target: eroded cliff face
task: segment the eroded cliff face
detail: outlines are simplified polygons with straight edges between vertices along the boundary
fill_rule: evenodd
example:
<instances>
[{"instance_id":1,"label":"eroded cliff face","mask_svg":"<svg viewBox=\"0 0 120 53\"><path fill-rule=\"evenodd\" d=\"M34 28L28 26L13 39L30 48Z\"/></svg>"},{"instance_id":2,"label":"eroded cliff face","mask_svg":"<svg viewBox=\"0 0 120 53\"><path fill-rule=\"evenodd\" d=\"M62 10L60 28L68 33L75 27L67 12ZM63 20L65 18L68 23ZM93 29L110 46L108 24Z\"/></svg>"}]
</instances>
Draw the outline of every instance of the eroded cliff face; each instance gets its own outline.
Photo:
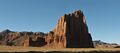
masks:
<instances>
[{"instance_id":1,"label":"eroded cliff face","mask_svg":"<svg viewBox=\"0 0 120 53\"><path fill-rule=\"evenodd\" d=\"M14 32L9 30L5 30L3 34L3 32L0 33L0 38L1 36L0 40L0 44L3 45L16 46L22 46L26 47L31 46L35 46L40 47L46 45L45 38L43 37L47 35L41 32ZM10 32L7 32L8 31Z\"/></svg>"},{"instance_id":2,"label":"eroded cliff face","mask_svg":"<svg viewBox=\"0 0 120 53\"><path fill-rule=\"evenodd\" d=\"M15 45L22 46L35 46L44 47L63 48L92 48L93 46L92 39L90 33L89 34L88 29L85 18L82 11L78 10L79 11L75 11L75 12L70 14L66 14L60 18L57 25L54 30L49 32L49 33L46 34L41 32L10 32L9 30L5 30L8 32L4 33L0 33L0 35L2 38L0 39L0 43L4 45L12 45L17 46Z\"/></svg>"}]
</instances>

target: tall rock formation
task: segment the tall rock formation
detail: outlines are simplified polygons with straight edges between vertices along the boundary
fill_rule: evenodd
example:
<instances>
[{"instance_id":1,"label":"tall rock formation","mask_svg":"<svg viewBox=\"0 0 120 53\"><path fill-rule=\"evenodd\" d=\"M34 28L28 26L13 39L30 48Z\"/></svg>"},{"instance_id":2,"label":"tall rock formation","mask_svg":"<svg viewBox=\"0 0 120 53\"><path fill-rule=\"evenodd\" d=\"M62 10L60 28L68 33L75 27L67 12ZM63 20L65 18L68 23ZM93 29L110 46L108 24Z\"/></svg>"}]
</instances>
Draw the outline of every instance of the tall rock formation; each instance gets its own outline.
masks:
<instances>
[{"instance_id":1,"label":"tall rock formation","mask_svg":"<svg viewBox=\"0 0 120 53\"><path fill-rule=\"evenodd\" d=\"M8 30L8 29L2 32L0 32L0 44L2 45L17 46L23 46L27 47L30 46L43 47L62 48L90 48L94 47L93 45L91 36L89 32L88 33L88 29L85 18L82 11L78 10L79 11L75 11L75 12L70 14L66 14L60 18L56 27L53 31L50 31L50 32L46 34L41 32L16 32Z\"/></svg>"},{"instance_id":2,"label":"tall rock formation","mask_svg":"<svg viewBox=\"0 0 120 53\"><path fill-rule=\"evenodd\" d=\"M78 10L78 11L73 12L75 13L70 14L66 14L63 16L61 18L58 22L58 24L54 31L54 35L56 36L56 39L59 39L55 41L59 43L57 44L58 46L61 45L61 47L74 48L86 48L93 47L92 39L90 33L89 34L88 29L85 18L82 11Z\"/></svg>"}]
</instances>

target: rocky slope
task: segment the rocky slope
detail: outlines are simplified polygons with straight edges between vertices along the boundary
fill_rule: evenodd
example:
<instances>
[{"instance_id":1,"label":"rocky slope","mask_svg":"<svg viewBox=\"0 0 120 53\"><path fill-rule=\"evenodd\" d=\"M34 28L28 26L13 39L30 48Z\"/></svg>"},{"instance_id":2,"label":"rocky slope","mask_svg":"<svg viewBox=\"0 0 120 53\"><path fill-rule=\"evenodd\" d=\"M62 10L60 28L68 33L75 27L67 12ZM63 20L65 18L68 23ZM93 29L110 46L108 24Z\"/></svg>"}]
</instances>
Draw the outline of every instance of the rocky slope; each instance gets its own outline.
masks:
<instances>
[{"instance_id":1,"label":"rocky slope","mask_svg":"<svg viewBox=\"0 0 120 53\"><path fill-rule=\"evenodd\" d=\"M47 47L51 47L55 48L53 47L62 48L91 48L95 47L93 45L91 36L89 32L88 33L88 28L86 23L85 16L84 16L82 11L80 10L76 11L75 12L70 14L66 14L60 18L56 27L53 31L50 31L50 32L46 34L41 32L16 32L8 30L8 29L2 32L0 32L0 44L3 45L18 46L26 46L24 47L28 46Z\"/></svg>"}]
</instances>

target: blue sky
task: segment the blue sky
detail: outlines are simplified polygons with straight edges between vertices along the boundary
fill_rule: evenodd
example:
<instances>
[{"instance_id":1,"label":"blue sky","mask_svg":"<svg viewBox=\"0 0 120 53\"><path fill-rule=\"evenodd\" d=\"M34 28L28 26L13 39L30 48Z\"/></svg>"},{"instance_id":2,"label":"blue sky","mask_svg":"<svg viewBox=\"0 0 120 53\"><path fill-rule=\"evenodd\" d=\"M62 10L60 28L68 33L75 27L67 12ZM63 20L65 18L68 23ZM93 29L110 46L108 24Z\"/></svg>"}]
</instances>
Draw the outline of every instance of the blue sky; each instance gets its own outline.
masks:
<instances>
[{"instance_id":1,"label":"blue sky","mask_svg":"<svg viewBox=\"0 0 120 53\"><path fill-rule=\"evenodd\" d=\"M80 9L83 11L85 16L87 20L88 28L89 26L89 31L91 34L93 38L93 40L101 40L107 42L119 43L120 45L120 23L120 5L120 0L0 0L0 31L4 30L5 29L9 29L13 31L31 31L38 32L36 31L46 32L46 33L54 29L57 23L58 19L66 13L70 13Z\"/></svg>"}]
</instances>

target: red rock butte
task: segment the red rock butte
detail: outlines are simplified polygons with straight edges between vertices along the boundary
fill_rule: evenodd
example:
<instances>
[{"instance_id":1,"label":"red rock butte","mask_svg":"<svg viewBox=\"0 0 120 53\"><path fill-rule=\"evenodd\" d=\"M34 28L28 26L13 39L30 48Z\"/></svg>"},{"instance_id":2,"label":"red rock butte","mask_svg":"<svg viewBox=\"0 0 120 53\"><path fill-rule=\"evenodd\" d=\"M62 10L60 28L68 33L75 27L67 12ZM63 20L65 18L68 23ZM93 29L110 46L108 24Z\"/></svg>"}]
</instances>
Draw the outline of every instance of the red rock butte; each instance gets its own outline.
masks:
<instances>
[{"instance_id":1,"label":"red rock butte","mask_svg":"<svg viewBox=\"0 0 120 53\"><path fill-rule=\"evenodd\" d=\"M76 11L74 13L70 14L66 14L63 16L61 18L58 22L58 24L54 31L54 35L61 38L58 39L60 40L58 44L57 44L59 47L59 44L63 44L63 47L72 48L86 48L93 47L92 39L90 33L89 34L88 29L85 18L82 11L80 10Z\"/></svg>"},{"instance_id":2,"label":"red rock butte","mask_svg":"<svg viewBox=\"0 0 120 53\"><path fill-rule=\"evenodd\" d=\"M70 14L66 14L60 18L56 27L53 31L50 31L50 32L46 34L41 32L12 32L8 30L4 31L5 32L0 32L0 36L3 38L0 38L0 44L3 45L7 45L22 46L32 46L43 47L58 48L91 48L95 47L93 45L92 38L89 32L88 33L88 28L86 22L85 17L82 11L80 10L76 11L75 12Z\"/></svg>"}]
</instances>

